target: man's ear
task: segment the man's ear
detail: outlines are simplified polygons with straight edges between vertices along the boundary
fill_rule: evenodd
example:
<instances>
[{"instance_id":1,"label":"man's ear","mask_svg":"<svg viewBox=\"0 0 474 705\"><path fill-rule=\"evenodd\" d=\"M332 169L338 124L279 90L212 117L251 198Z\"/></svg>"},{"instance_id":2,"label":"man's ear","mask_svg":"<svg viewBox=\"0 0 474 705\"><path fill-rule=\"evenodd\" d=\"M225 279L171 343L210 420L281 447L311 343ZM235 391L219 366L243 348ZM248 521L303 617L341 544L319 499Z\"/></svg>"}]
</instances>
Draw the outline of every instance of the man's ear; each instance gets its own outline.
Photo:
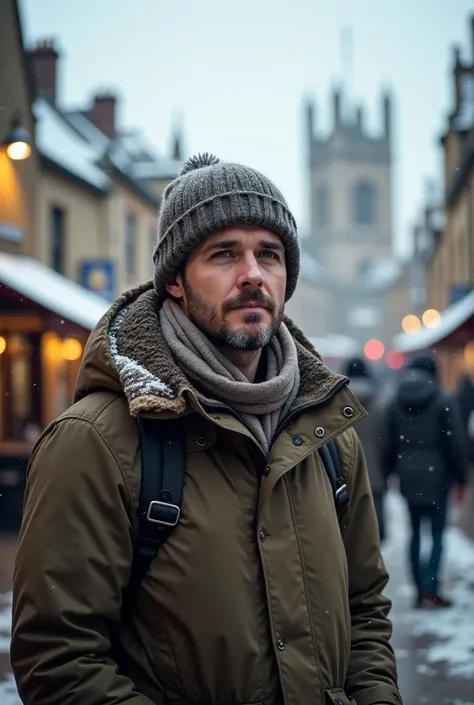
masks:
<instances>
[{"instance_id":1,"label":"man's ear","mask_svg":"<svg viewBox=\"0 0 474 705\"><path fill-rule=\"evenodd\" d=\"M166 289L168 293L174 298L180 301L184 298L184 289L183 278L181 273L175 273L169 277L166 285Z\"/></svg>"}]
</instances>

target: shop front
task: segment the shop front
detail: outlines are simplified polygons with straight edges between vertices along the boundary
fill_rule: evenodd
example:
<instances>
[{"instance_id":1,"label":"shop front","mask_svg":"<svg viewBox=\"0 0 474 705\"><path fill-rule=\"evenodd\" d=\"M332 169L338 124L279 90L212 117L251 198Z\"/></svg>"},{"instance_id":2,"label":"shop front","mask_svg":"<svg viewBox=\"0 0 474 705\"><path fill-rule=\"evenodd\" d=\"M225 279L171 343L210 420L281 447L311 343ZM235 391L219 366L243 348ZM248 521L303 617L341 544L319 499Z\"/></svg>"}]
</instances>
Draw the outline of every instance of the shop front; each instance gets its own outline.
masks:
<instances>
[{"instance_id":1,"label":"shop front","mask_svg":"<svg viewBox=\"0 0 474 705\"><path fill-rule=\"evenodd\" d=\"M108 306L104 300L30 258L0 252L0 528L16 530L19 521L27 462L32 446L48 423L68 407L72 401L75 383L84 347L89 333Z\"/></svg>"}]
</instances>

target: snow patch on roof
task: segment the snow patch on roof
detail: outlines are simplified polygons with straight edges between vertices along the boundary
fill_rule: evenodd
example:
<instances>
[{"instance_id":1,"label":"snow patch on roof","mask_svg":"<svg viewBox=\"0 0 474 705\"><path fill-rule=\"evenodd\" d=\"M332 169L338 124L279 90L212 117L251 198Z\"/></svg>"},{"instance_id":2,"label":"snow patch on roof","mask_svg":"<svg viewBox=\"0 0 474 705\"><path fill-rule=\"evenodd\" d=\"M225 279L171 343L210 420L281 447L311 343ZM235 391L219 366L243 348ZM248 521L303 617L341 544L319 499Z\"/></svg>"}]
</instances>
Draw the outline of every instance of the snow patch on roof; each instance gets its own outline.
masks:
<instances>
[{"instance_id":1,"label":"snow patch on roof","mask_svg":"<svg viewBox=\"0 0 474 705\"><path fill-rule=\"evenodd\" d=\"M38 98L33 105L33 112L37 119L36 134L36 141L39 151L46 157L67 171L103 191L107 191L110 186L110 181L106 174L97 166L98 150L84 141L60 114L44 99Z\"/></svg>"},{"instance_id":2,"label":"snow patch on roof","mask_svg":"<svg viewBox=\"0 0 474 705\"><path fill-rule=\"evenodd\" d=\"M109 137L98 128L89 118L79 111L65 112L65 117L86 140L91 146L96 148L98 152L103 153L111 141Z\"/></svg>"},{"instance_id":3,"label":"snow patch on roof","mask_svg":"<svg viewBox=\"0 0 474 705\"><path fill-rule=\"evenodd\" d=\"M143 162L133 164L132 169L133 176L137 179L156 179L160 178L165 179L173 179L178 176L183 162L167 158L158 158L152 162Z\"/></svg>"},{"instance_id":4,"label":"snow patch on roof","mask_svg":"<svg viewBox=\"0 0 474 705\"><path fill-rule=\"evenodd\" d=\"M94 293L61 275L32 258L0 252L0 283L5 285L29 299L69 321L81 326L91 331L109 307L110 303Z\"/></svg>"}]
</instances>

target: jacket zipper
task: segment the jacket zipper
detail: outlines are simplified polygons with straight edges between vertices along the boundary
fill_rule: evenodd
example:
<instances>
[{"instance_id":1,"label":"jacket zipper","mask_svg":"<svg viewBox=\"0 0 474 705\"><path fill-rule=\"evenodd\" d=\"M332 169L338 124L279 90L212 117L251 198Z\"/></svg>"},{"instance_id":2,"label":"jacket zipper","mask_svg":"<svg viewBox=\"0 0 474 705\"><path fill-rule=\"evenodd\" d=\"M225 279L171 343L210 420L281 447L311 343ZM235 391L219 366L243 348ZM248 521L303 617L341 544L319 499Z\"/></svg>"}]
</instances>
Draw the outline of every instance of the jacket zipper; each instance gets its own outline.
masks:
<instances>
[{"instance_id":1,"label":"jacket zipper","mask_svg":"<svg viewBox=\"0 0 474 705\"><path fill-rule=\"evenodd\" d=\"M303 411L314 406L318 406L330 400L339 390L348 385L350 379L346 377L341 380L332 388L328 394L321 398L299 406L292 410L279 425L275 433L273 441L278 436L292 418ZM198 396L198 399L202 406L211 409L217 409L229 412L235 417L244 425L245 424L241 416L236 411L226 404L218 402L212 402L204 399Z\"/></svg>"},{"instance_id":2,"label":"jacket zipper","mask_svg":"<svg viewBox=\"0 0 474 705\"><path fill-rule=\"evenodd\" d=\"M278 436L284 428L293 417L301 412L314 406L318 406L330 400L339 390L348 385L350 379L346 377L335 385L329 393L320 399L302 405L292 410L280 424L276 430L274 438Z\"/></svg>"}]
</instances>

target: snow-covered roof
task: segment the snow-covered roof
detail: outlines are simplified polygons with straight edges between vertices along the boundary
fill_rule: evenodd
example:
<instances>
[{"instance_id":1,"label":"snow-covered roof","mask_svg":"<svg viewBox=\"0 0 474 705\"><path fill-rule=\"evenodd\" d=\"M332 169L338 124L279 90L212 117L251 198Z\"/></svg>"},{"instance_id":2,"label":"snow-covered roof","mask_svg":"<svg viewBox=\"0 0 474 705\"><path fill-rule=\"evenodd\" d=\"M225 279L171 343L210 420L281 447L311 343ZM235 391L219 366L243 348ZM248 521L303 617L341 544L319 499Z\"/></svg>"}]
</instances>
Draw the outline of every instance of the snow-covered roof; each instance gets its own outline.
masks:
<instances>
[{"instance_id":1,"label":"snow-covered roof","mask_svg":"<svg viewBox=\"0 0 474 705\"><path fill-rule=\"evenodd\" d=\"M81 138L58 111L42 98L38 98L34 103L33 108L34 115L37 119L36 134L36 142L39 152L64 169L102 191L107 191L110 186L110 181L107 175L96 164L99 154L96 148Z\"/></svg>"},{"instance_id":2,"label":"snow-covered roof","mask_svg":"<svg viewBox=\"0 0 474 705\"><path fill-rule=\"evenodd\" d=\"M474 289L462 299L444 310L441 314L441 323L435 328L423 328L418 333L408 334L402 333L394 337L393 343L393 347L402 352L416 352L422 350L442 341L468 320L474 316Z\"/></svg>"},{"instance_id":3,"label":"snow-covered roof","mask_svg":"<svg viewBox=\"0 0 474 705\"><path fill-rule=\"evenodd\" d=\"M156 178L173 179L179 174L182 162L162 156L156 152L146 139L143 133L137 129L130 129L119 131L113 140L102 132L86 115L79 111L72 111L64 113L65 118L85 140L95 152L97 162L106 152L109 159L127 176L137 181Z\"/></svg>"},{"instance_id":4,"label":"snow-covered roof","mask_svg":"<svg viewBox=\"0 0 474 705\"><path fill-rule=\"evenodd\" d=\"M82 113L79 111L71 111L64 114L67 119L75 128L92 146L96 147L99 151L103 152L111 142L110 138Z\"/></svg>"},{"instance_id":5,"label":"snow-covered roof","mask_svg":"<svg viewBox=\"0 0 474 705\"><path fill-rule=\"evenodd\" d=\"M110 305L106 300L76 283L70 280L32 258L0 252L0 283L5 285L29 299L69 321L91 331Z\"/></svg>"},{"instance_id":6,"label":"snow-covered roof","mask_svg":"<svg viewBox=\"0 0 474 705\"><path fill-rule=\"evenodd\" d=\"M180 171L183 162L167 158L160 158L150 162L139 162L132 165L132 173L135 179L156 179L163 178L165 179L177 177Z\"/></svg>"}]
</instances>

